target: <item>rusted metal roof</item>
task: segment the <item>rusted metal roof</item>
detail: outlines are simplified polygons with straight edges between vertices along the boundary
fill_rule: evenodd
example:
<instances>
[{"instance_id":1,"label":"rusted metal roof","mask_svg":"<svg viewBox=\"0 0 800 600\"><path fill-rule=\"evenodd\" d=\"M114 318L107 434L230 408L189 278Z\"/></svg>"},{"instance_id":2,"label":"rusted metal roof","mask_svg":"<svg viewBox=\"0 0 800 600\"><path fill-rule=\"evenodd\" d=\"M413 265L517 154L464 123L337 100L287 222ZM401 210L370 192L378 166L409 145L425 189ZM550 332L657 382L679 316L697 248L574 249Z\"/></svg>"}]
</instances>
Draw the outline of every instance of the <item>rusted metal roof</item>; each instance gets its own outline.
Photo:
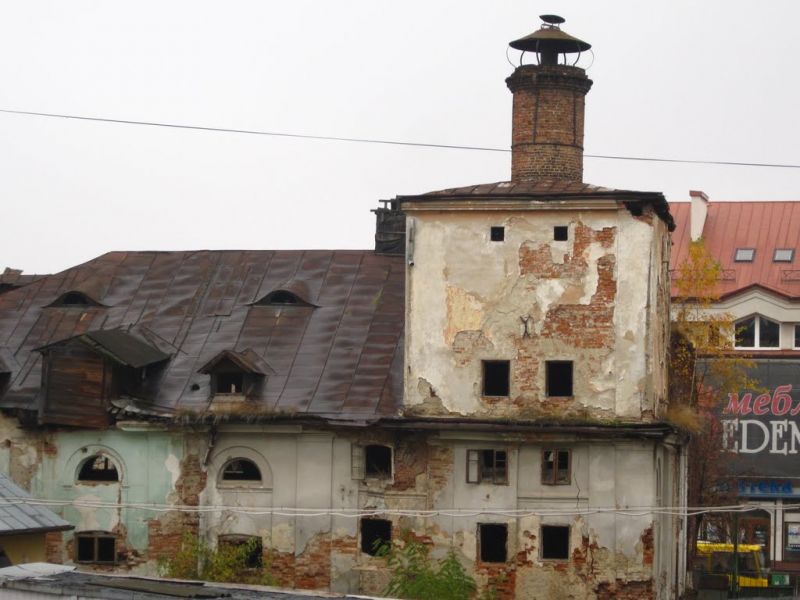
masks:
<instances>
[{"instance_id":1,"label":"rusted metal roof","mask_svg":"<svg viewBox=\"0 0 800 600\"><path fill-rule=\"evenodd\" d=\"M41 384L42 355L34 349L92 332L123 330L169 354L152 405L153 409L207 411L211 401L210 376L198 371L221 352L253 353L254 364L270 365L269 377L250 407L265 415L310 415L359 423L398 413L402 397L404 297L404 258L378 255L370 251L199 251L195 252L113 252L0 296L0 357L4 349L14 357L10 387L0 401L0 406L34 409ZM251 305L271 292L288 288L300 291L311 305ZM78 291L104 304L98 307L46 307L66 291Z\"/></svg>"},{"instance_id":2,"label":"rusted metal roof","mask_svg":"<svg viewBox=\"0 0 800 600\"><path fill-rule=\"evenodd\" d=\"M0 275L0 294L29 284L47 275L29 274L23 274L23 271L18 269L14 269L6 267Z\"/></svg>"},{"instance_id":3,"label":"rusted metal roof","mask_svg":"<svg viewBox=\"0 0 800 600\"><path fill-rule=\"evenodd\" d=\"M656 213L668 226L672 231L674 223L665 198L660 192L650 192L612 189L579 182L574 182L551 179L530 181L508 181L452 188L411 196L398 196L397 200L402 204L410 202L427 202L447 200L477 200L481 198L496 200L520 200L531 199L544 202L577 199L587 200L592 198L623 201L630 209L637 204L651 204Z\"/></svg>"},{"instance_id":4,"label":"rusted metal roof","mask_svg":"<svg viewBox=\"0 0 800 600\"><path fill-rule=\"evenodd\" d=\"M715 201L708 204L708 211L702 235L708 250L722 265L723 277L719 283L718 292L723 297L735 294L750 288L759 287L791 299L800 299L800 202L785 201L767 202L737 202ZM686 259L690 237L690 202L676 202L669 204L677 226L672 236L671 270L677 269ZM737 248L755 248L754 260L750 262L738 262L734 260ZM792 262L777 262L773 260L775 249L795 249ZM678 291L672 288L673 297Z\"/></svg>"},{"instance_id":5,"label":"rusted metal roof","mask_svg":"<svg viewBox=\"0 0 800 600\"><path fill-rule=\"evenodd\" d=\"M239 367L243 372L261 375L267 374L267 370L260 366L256 363L257 355L250 350L243 352L235 352L227 350L223 350L197 371L201 373L211 373L216 365L225 361L229 361Z\"/></svg>"},{"instance_id":6,"label":"rusted metal roof","mask_svg":"<svg viewBox=\"0 0 800 600\"><path fill-rule=\"evenodd\" d=\"M35 350L44 351L53 346L73 340L78 340L95 349L120 364L136 368L140 368L167 360L170 356L128 332L118 329L90 331L77 336L49 344Z\"/></svg>"}]
</instances>

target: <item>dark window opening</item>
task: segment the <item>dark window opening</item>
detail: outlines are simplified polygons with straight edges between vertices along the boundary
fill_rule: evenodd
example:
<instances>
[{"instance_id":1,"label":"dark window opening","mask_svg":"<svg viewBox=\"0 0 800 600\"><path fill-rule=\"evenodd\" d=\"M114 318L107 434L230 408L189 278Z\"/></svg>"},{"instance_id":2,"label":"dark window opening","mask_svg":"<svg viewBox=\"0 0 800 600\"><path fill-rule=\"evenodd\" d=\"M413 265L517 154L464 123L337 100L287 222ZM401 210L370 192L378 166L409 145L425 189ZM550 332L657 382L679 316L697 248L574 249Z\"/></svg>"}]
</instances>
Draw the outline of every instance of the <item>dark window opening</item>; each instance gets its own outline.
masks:
<instances>
[{"instance_id":1,"label":"dark window opening","mask_svg":"<svg viewBox=\"0 0 800 600\"><path fill-rule=\"evenodd\" d=\"M235 535L226 535L218 537L218 543L219 549L225 553L237 558L241 558L246 568L255 569L263 566L263 542L261 538L257 536Z\"/></svg>"},{"instance_id":2,"label":"dark window opening","mask_svg":"<svg viewBox=\"0 0 800 600\"><path fill-rule=\"evenodd\" d=\"M507 561L507 548L508 528L506 524L479 524L479 543L480 559L482 562L503 563Z\"/></svg>"},{"instance_id":3,"label":"dark window opening","mask_svg":"<svg viewBox=\"0 0 800 600\"><path fill-rule=\"evenodd\" d=\"M509 396L510 390L510 361L483 361L483 395L488 396L498 396L500 397Z\"/></svg>"},{"instance_id":4,"label":"dark window opening","mask_svg":"<svg viewBox=\"0 0 800 600\"><path fill-rule=\"evenodd\" d=\"M569 526L541 526L541 557L544 559L564 560L569 558L569 534L570 530Z\"/></svg>"},{"instance_id":5,"label":"dark window opening","mask_svg":"<svg viewBox=\"0 0 800 600\"><path fill-rule=\"evenodd\" d=\"M760 319L759 346L764 348L768 347L775 348L779 347L780 327L778 323L765 319L762 316Z\"/></svg>"},{"instance_id":6,"label":"dark window opening","mask_svg":"<svg viewBox=\"0 0 800 600\"><path fill-rule=\"evenodd\" d=\"M261 481L262 477L259 469L255 463L248 459L241 458L232 460L226 464L223 469L222 476L222 481Z\"/></svg>"},{"instance_id":7,"label":"dark window opening","mask_svg":"<svg viewBox=\"0 0 800 600\"><path fill-rule=\"evenodd\" d=\"M487 450L467 450L467 483L474 483L489 482L489 483L505 485L508 483L508 475L507 452L502 450L485 449Z\"/></svg>"},{"instance_id":8,"label":"dark window opening","mask_svg":"<svg viewBox=\"0 0 800 600\"><path fill-rule=\"evenodd\" d=\"M116 535L105 532L76 533L76 562L93 563L105 563L110 564L116 562Z\"/></svg>"},{"instance_id":9,"label":"dark window opening","mask_svg":"<svg viewBox=\"0 0 800 600\"><path fill-rule=\"evenodd\" d=\"M504 227L500 226L494 226L490 228L490 241L497 242L504 241L505 234Z\"/></svg>"},{"instance_id":10,"label":"dark window opening","mask_svg":"<svg viewBox=\"0 0 800 600\"><path fill-rule=\"evenodd\" d=\"M254 303L255 305L266 306L313 306L294 293L286 290L275 290Z\"/></svg>"},{"instance_id":11,"label":"dark window opening","mask_svg":"<svg viewBox=\"0 0 800 600\"><path fill-rule=\"evenodd\" d=\"M242 394L244 387L244 374L240 372L215 372L216 388L216 394Z\"/></svg>"},{"instance_id":12,"label":"dark window opening","mask_svg":"<svg viewBox=\"0 0 800 600\"><path fill-rule=\"evenodd\" d=\"M367 554L374 556L378 555L383 549L387 549L391 544L392 525L390 521L382 519L366 518L362 518L360 522L361 528L361 551Z\"/></svg>"},{"instance_id":13,"label":"dark window opening","mask_svg":"<svg viewBox=\"0 0 800 600\"><path fill-rule=\"evenodd\" d=\"M564 397L573 396L573 365L572 361L546 361L546 392L548 397Z\"/></svg>"},{"instance_id":14,"label":"dark window opening","mask_svg":"<svg viewBox=\"0 0 800 600\"><path fill-rule=\"evenodd\" d=\"M796 348L800 348L800 325L795 325L794 328L794 347Z\"/></svg>"},{"instance_id":15,"label":"dark window opening","mask_svg":"<svg viewBox=\"0 0 800 600\"><path fill-rule=\"evenodd\" d=\"M86 482L115 482L119 481L119 474L115 465L107 456L101 455L95 455L84 461L79 471L78 480Z\"/></svg>"},{"instance_id":16,"label":"dark window opening","mask_svg":"<svg viewBox=\"0 0 800 600\"><path fill-rule=\"evenodd\" d=\"M553 231L553 236L554 241L568 241L568 226L554 226Z\"/></svg>"},{"instance_id":17,"label":"dark window opening","mask_svg":"<svg viewBox=\"0 0 800 600\"><path fill-rule=\"evenodd\" d=\"M12 562L1 545L0 547L0 568L12 566Z\"/></svg>"},{"instance_id":18,"label":"dark window opening","mask_svg":"<svg viewBox=\"0 0 800 600\"><path fill-rule=\"evenodd\" d=\"M367 477L383 479L390 479L392 475L392 448L381 445L367 445L365 448L365 473Z\"/></svg>"},{"instance_id":19,"label":"dark window opening","mask_svg":"<svg viewBox=\"0 0 800 600\"><path fill-rule=\"evenodd\" d=\"M565 485L570 484L571 480L570 471L571 455L570 450L545 449L542 454L542 483L548 485Z\"/></svg>"},{"instance_id":20,"label":"dark window opening","mask_svg":"<svg viewBox=\"0 0 800 600\"><path fill-rule=\"evenodd\" d=\"M750 318L736 323L735 328L735 345L738 347L755 347L755 317Z\"/></svg>"}]
</instances>

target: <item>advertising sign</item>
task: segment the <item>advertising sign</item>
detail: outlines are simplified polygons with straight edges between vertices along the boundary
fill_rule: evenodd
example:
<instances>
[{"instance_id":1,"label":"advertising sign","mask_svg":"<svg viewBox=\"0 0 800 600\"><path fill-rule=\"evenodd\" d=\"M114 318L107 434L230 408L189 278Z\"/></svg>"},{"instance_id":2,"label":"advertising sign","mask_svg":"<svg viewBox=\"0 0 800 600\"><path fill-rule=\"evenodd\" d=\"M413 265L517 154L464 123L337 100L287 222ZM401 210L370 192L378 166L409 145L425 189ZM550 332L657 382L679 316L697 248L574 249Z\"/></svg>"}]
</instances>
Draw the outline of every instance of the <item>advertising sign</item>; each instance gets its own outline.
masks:
<instances>
[{"instance_id":1,"label":"advertising sign","mask_svg":"<svg viewBox=\"0 0 800 600\"><path fill-rule=\"evenodd\" d=\"M737 455L730 466L733 475L757 477L767 480L771 478L800 478L800 400L800 362L790 361L762 360L756 362L756 367L750 374L764 388L758 391L744 390L728 394L720 403L720 418L722 429L722 449ZM778 493L773 490L772 495L790 496L784 482L780 482ZM753 489L753 495L766 495L763 490ZM775 482L767 482L767 488L776 486ZM800 490L800 481L796 487Z\"/></svg>"},{"instance_id":2,"label":"advertising sign","mask_svg":"<svg viewBox=\"0 0 800 600\"><path fill-rule=\"evenodd\" d=\"M785 547L790 550L800 550L800 523L786 523L786 534Z\"/></svg>"}]
</instances>

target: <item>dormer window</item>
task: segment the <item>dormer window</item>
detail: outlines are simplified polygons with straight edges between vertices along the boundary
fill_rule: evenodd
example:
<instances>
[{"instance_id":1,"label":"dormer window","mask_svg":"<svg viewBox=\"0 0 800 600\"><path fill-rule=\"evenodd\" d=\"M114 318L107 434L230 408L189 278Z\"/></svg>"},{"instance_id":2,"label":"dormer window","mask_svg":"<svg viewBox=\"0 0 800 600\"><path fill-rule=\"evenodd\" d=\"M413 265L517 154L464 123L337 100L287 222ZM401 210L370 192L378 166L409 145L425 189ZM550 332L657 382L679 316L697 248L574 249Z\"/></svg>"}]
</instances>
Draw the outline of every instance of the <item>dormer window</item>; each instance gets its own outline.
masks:
<instances>
[{"instance_id":1,"label":"dormer window","mask_svg":"<svg viewBox=\"0 0 800 600\"><path fill-rule=\"evenodd\" d=\"M735 347L742 349L778 349L780 346L780 324L758 315L751 317L735 322Z\"/></svg>"},{"instance_id":2,"label":"dormer window","mask_svg":"<svg viewBox=\"0 0 800 600\"><path fill-rule=\"evenodd\" d=\"M258 395L259 386L263 383L265 376L265 370L262 366L263 362L253 351L249 350L238 352L226 350L221 352L200 368L199 372L211 376L210 388L214 396L231 396L250 397Z\"/></svg>"},{"instance_id":3,"label":"dormer window","mask_svg":"<svg viewBox=\"0 0 800 600\"><path fill-rule=\"evenodd\" d=\"M279 289L271 292L259 300L254 303L254 305L261 306L299 306L308 307L313 305L306 301L296 294L288 290Z\"/></svg>"},{"instance_id":4,"label":"dormer window","mask_svg":"<svg viewBox=\"0 0 800 600\"><path fill-rule=\"evenodd\" d=\"M244 373L240 372L222 372L216 374L215 381L215 390L217 394L243 394L244 386Z\"/></svg>"},{"instance_id":5,"label":"dormer window","mask_svg":"<svg viewBox=\"0 0 800 600\"><path fill-rule=\"evenodd\" d=\"M737 248L735 254L734 258L735 262L753 262L755 254L755 248Z\"/></svg>"},{"instance_id":6,"label":"dormer window","mask_svg":"<svg viewBox=\"0 0 800 600\"><path fill-rule=\"evenodd\" d=\"M79 308L98 307L103 305L81 292L79 291L70 291L63 294L48 306L49 307Z\"/></svg>"}]
</instances>

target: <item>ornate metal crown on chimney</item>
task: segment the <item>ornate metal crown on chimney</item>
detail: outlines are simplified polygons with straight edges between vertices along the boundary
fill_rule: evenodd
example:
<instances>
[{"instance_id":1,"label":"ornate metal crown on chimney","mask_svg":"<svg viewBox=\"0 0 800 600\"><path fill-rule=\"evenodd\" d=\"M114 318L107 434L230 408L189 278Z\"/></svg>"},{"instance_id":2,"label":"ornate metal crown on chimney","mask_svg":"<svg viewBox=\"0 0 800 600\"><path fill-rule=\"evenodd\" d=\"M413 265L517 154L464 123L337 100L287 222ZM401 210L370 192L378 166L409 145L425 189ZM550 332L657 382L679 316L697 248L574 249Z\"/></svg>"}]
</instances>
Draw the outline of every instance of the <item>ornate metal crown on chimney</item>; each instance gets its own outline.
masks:
<instances>
[{"instance_id":1,"label":"ornate metal crown on chimney","mask_svg":"<svg viewBox=\"0 0 800 600\"><path fill-rule=\"evenodd\" d=\"M523 51L537 54L538 64L520 64L506 82L513 95L512 152L512 181L527 180L554 180L581 182L583 174L583 152L585 96L593 84L583 69L575 66L581 53L589 49L591 45L572 36L559 29L564 19L555 15L542 15L543 24L538 31L510 43L510 47ZM572 65L566 64L569 53L578 55Z\"/></svg>"}]
</instances>

